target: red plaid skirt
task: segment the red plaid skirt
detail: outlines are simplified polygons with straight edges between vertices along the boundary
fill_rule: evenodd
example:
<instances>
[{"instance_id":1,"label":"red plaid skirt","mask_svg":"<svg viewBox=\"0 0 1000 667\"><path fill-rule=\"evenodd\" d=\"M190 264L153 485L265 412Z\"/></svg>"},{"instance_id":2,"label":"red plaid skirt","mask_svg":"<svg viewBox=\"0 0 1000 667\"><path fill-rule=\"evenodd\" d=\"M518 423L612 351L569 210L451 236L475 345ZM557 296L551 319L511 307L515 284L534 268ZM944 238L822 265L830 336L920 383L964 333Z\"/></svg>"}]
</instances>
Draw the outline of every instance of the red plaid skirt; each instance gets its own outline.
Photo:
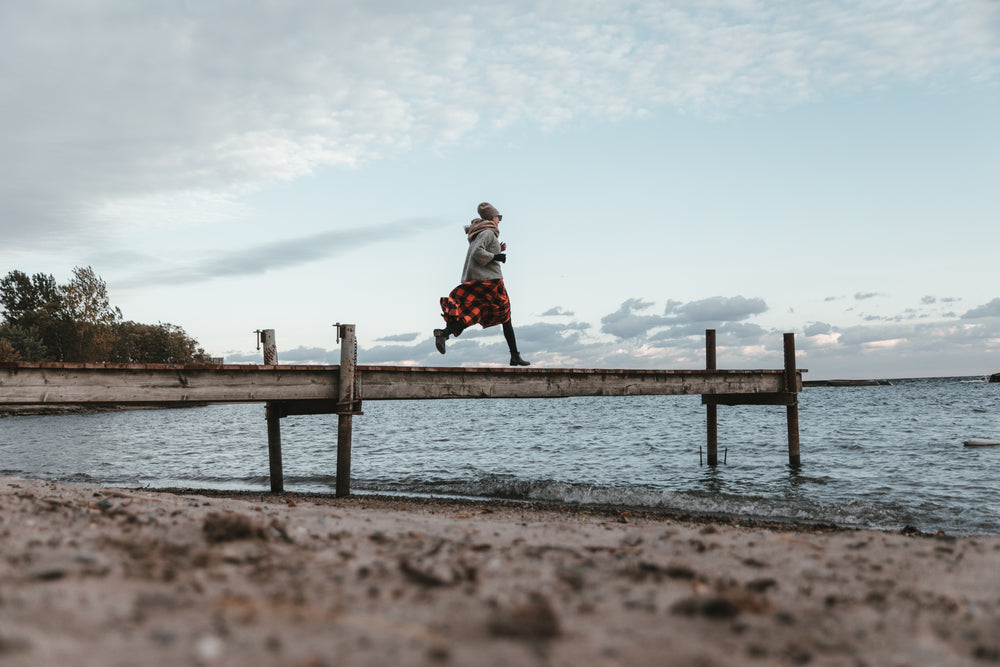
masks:
<instances>
[{"instance_id":1,"label":"red plaid skirt","mask_svg":"<svg viewBox=\"0 0 1000 667\"><path fill-rule=\"evenodd\" d=\"M460 284L448 296L440 299L442 315L446 322L456 321L465 327L478 323L484 328L502 324L511 318L510 301L502 279L487 281L472 281Z\"/></svg>"}]
</instances>

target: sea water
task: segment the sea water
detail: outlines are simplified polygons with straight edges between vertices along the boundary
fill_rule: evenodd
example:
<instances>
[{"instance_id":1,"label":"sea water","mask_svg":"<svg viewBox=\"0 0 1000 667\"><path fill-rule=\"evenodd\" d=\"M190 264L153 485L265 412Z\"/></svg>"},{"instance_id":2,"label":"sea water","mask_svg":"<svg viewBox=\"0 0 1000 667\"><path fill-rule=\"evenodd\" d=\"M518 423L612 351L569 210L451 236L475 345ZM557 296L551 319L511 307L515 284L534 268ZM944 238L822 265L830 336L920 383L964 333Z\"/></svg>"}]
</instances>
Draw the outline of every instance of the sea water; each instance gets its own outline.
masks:
<instances>
[{"instance_id":1,"label":"sea water","mask_svg":"<svg viewBox=\"0 0 1000 667\"><path fill-rule=\"evenodd\" d=\"M367 402L353 421L352 492L510 499L733 515L737 517L823 523L881 529L899 529L909 525L927 532L942 530L950 534L1000 534L1000 447L965 448L962 441L974 437L1000 439L1000 384L987 384L981 377L895 380L888 386L806 388L800 395L801 468L789 468L784 406L718 406L719 466L705 466L706 417L698 396L663 396ZM263 406L242 404L179 409L0 418L0 474L125 487L269 490L266 424ZM336 482L337 418L333 415L285 417L281 423L285 491L332 493Z\"/></svg>"}]
</instances>

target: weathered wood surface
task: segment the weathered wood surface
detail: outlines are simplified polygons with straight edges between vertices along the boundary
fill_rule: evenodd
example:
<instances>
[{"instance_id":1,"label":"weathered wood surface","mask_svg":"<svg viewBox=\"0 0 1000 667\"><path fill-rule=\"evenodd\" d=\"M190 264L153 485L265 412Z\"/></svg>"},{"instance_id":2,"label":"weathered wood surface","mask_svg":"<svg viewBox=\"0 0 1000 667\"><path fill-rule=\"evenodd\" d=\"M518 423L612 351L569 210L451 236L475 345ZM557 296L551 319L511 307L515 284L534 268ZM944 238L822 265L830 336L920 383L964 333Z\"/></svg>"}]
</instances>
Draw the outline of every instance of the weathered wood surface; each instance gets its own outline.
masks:
<instances>
[{"instance_id":1,"label":"weathered wood surface","mask_svg":"<svg viewBox=\"0 0 1000 667\"><path fill-rule=\"evenodd\" d=\"M0 404L98 403L152 403L263 402L275 400L336 399L338 367L280 366L213 366L191 365L31 364L0 364Z\"/></svg>"},{"instance_id":2,"label":"weathered wood surface","mask_svg":"<svg viewBox=\"0 0 1000 667\"><path fill-rule=\"evenodd\" d=\"M784 391L783 370L744 371L561 369L378 367L358 366L361 399L513 398L592 396L671 395L724 393L728 394Z\"/></svg>"},{"instance_id":3,"label":"weathered wood surface","mask_svg":"<svg viewBox=\"0 0 1000 667\"><path fill-rule=\"evenodd\" d=\"M0 404L200 403L211 402L337 401L339 386L339 366L296 366L30 363L0 363ZM773 394L787 391L782 370L643 370L357 366L358 400L381 400L469 398L525 398L550 397L709 394ZM794 392L801 391L801 372L797 371Z\"/></svg>"}]
</instances>

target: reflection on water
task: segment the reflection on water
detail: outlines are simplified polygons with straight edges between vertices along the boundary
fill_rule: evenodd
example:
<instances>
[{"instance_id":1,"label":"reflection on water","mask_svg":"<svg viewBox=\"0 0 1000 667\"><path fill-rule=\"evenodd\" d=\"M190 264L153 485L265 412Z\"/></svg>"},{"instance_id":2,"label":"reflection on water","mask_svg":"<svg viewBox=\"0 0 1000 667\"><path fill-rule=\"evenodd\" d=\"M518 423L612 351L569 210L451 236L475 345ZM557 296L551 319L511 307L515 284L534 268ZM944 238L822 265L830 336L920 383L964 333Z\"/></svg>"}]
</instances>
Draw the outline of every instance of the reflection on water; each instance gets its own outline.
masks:
<instances>
[{"instance_id":1,"label":"reflection on water","mask_svg":"<svg viewBox=\"0 0 1000 667\"><path fill-rule=\"evenodd\" d=\"M363 416L354 419L352 488L357 491L497 497L659 508L890 528L911 524L926 530L944 529L953 533L1000 533L1000 500L995 491L995 472L1000 466L1000 448L964 448L961 442L970 437L1000 438L1000 385L945 379L900 381L892 386L810 388L800 395L801 470L788 467L784 407L767 406L719 406L719 467L698 465L705 456L705 413L699 397L618 397L551 399L369 402ZM225 405L200 408L0 419L0 470L5 474L126 486L269 489L264 406ZM335 416L296 416L281 420L286 491L332 492L335 484L337 423Z\"/></svg>"}]
</instances>

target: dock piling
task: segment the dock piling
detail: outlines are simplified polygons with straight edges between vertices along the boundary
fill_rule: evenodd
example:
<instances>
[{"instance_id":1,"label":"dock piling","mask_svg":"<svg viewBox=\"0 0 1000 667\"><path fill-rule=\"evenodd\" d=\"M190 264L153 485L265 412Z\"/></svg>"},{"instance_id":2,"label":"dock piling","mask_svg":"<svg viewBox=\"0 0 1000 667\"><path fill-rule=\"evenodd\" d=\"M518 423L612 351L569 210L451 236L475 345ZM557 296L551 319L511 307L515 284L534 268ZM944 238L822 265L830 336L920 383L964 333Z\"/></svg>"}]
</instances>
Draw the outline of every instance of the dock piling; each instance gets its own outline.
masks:
<instances>
[{"instance_id":1,"label":"dock piling","mask_svg":"<svg viewBox=\"0 0 1000 667\"><path fill-rule=\"evenodd\" d=\"M270 487L272 493L283 493L283 470L281 446L280 425L281 414L277 404L269 401L265 403L265 416L267 424L269 468ZM274 329L263 329L257 331L259 337L259 343L263 345L264 365L277 365L277 355Z\"/></svg>"},{"instance_id":2,"label":"dock piling","mask_svg":"<svg viewBox=\"0 0 1000 667\"><path fill-rule=\"evenodd\" d=\"M717 451L718 447L717 404L706 404L707 424L707 461L709 466L717 466L718 460ZM712 329L706 329L706 370L717 370L716 349L716 331Z\"/></svg>"},{"instance_id":3,"label":"dock piling","mask_svg":"<svg viewBox=\"0 0 1000 667\"><path fill-rule=\"evenodd\" d=\"M795 469L801 466L800 451L797 398L798 394L795 354L794 333L784 333L784 372L785 392L791 394L791 402L786 406L787 422L789 465Z\"/></svg>"},{"instance_id":4,"label":"dock piling","mask_svg":"<svg viewBox=\"0 0 1000 667\"><path fill-rule=\"evenodd\" d=\"M269 465L270 488L272 493L283 493L283 471L280 429L280 415L276 405L268 401L265 405L265 412L267 424Z\"/></svg>"},{"instance_id":5,"label":"dock piling","mask_svg":"<svg viewBox=\"0 0 1000 667\"><path fill-rule=\"evenodd\" d=\"M260 332L260 340L263 347L263 353L264 365L277 365L277 355L274 329L261 329Z\"/></svg>"},{"instance_id":6,"label":"dock piling","mask_svg":"<svg viewBox=\"0 0 1000 667\"><path fill-rule=\"evenodd\" d=\"M355 395L355 384L357 360L357 349L355 325L337 323L338 336L341 346L341 353L338 382L338 402L341 411L338 415L338 436L336 482L336 497L343 497L350 494L352 429Z\"/></svg>"}]
</instances>

